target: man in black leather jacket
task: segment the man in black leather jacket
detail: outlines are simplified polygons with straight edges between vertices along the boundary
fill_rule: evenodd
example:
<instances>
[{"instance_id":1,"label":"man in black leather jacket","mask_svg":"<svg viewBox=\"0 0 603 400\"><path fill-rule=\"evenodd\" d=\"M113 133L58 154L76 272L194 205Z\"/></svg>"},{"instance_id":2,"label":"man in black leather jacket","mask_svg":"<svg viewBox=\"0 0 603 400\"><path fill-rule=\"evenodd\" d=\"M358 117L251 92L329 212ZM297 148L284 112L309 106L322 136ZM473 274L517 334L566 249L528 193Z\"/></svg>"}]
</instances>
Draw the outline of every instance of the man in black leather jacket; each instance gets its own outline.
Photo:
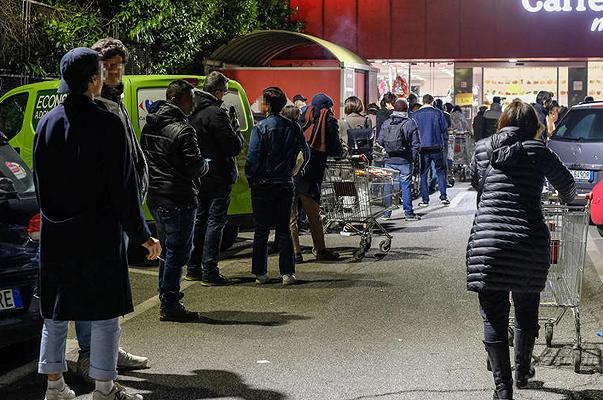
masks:
<instances>
[{"instance_id":1,"label":"man in black leather jacket","mask_svg":"<svg viewBox=\"0 0 603 400\"><path fill-rule=\"evenodd\" d=\"M198 190L195 182L208 171L208 161L204 159L200 152L195 131L188 121L187 116L193 110L193 86L186 81L178 80L169 85L166 92L167 101L156 102L151 106L146 124L142 131L141 144L148 161L150 179L147 203L155 219L159 238L164 247L163 258L160 262L159 287L161 306L160 320L165 321L186 322L198 319L197 312L188 311L180 301L183 295L180 291L180 280L184 265L188 263L192 248L193 230L197 208L197 200Z\"/></svg>"},{"instance_id":2,"label":"man in black leather jacket","mask_svg":"<svg viewBox=\"0 0 603 400\"><path fill-rule=\"evenodd\" d=\"M230 284L232 281L222 276L218 268L223 231L226 224L232 185L238 180L238 172L236 164L236 158L242 150L244 139L227 112L221 108L223 96L228 92L228 79L221 73L214 71L206 77L203 91L196 91L194 111L189 120L197 133L199 146L203 156L211 160L209 172L200 180L199 195L199 205L194 237L194 248L188 267L186 280L200 280L202 285L209 286Z\"/></svg>"}]
</instances>

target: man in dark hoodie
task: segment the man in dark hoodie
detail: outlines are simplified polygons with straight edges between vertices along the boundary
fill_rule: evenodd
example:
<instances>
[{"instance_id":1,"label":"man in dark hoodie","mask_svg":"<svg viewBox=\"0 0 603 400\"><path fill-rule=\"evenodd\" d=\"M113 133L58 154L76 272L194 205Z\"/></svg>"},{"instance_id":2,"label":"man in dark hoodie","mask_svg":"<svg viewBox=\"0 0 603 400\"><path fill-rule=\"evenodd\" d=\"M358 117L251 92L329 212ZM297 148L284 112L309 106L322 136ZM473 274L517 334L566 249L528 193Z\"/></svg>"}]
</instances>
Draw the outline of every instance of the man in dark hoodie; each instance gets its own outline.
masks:
<instances>
[{"instance_id":1,"label":"man in dark hoodie","mask_svg":"<svg viewBox=\"0 0 603 400\"><path fill-rule=\"evenodd\" d=\"M502 110L501 97L495 96L489 110L484 113L481 132L482 132L482 138L487 138L492 136L497 132L498 124L499 119L502 114Z\"/></svg>"},{"instance_id":2,"label":"man in dark hoodie","mask_svg":"<svg viewBox=\"0 0 603 400\"><path fill-rule=\"evenodd\" d=\"M408 116L408 105L407 101L403 99L398 99L394 105L394 110L390 118L384 122L378 142L385 150L387 154L385 160L385 167L396 170L400 172L398 184L403 197L403 206L406 220L411 221L415 221L421 219L413 212L412 197L412 182L414 162L418 157L420 149L420 136L418 126L416 122ZM389 184L386 188L385 198L387 203L391 204L391 189ZM384 215L385 218L391 218L391 210Z\"/></svg>"},{"instance_id":3,"label":"man in dark hoodie","mask_svg":"<svg viewBox=\"0 0 603 400\"><path fill-rule=\"evenodd\" d=\"M203 156L211 160L209 172L200 180L199 193L199 205L195 230L193 251L185 279L201 282L203 286L227 285L233 282L222 276L218 267L223 231L226 224L232 186L238 179L236 158L241 151L244 141L233 114L229 115L221 106L223 97L228 91L228 78L215 70L206 77L203 91L196 91L194 111L190 118L190 122L197 132L199 146Z\"/></svg>"},{"instance_id":4,"label":"man in dark hoodie","mask_svg":"<svg viewBox=\"0 0 603 400\"><path fill-rule=\"evenodd\" d=\"M198 192L195 181L208 172L208 161L204 159L200 152L195 131L187 119L193 108L193 86L186 81L176 80L169 85L166 92L166 101L160 101L153 104L142 132L141 143L149 164L150 182L147 202L156 222L159 239L164 246L163 258L160 262L159 287L161 306L160 321L188 322L198 319L198 313L187 310L180 301L183 295L180 291L180 281L184 265L188 262L191 253Z\"/></svg>"},{"instance_id":5,"label":"man in dark hoodie","mask_svg":"<svg viewBox=\"0 0 603 400\"><path fill-rule=\"evenodd\" d=\"M392 113L394 108L394 104L397 99L396 95L390 92L388 92L383 95L381 102L381 109L377 112L376 117L376 136L378 136L380 132L382 124L390 117Z\"/></svg>"}]
</instances>

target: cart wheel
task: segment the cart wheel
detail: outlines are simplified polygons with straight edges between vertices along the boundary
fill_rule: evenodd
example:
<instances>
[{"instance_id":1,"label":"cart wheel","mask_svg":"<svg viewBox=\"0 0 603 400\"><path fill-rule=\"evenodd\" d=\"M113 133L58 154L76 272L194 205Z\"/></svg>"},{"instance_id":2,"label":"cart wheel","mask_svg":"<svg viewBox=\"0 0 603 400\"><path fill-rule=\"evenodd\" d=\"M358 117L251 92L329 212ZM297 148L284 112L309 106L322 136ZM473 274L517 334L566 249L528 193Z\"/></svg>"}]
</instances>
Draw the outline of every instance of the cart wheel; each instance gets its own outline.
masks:
<instances>
[{"instance_id":1,"label":"cart wheel","mask_svg":"<svg viewBox=\"0 0 603 400\"><path fill-rule=\"evenodd\" d=\"M574 371L577 373L579 373L581 369L580 370L581 362L581 349L574 349L573 352L573 357Z\"/></svg>"},{"instance_id":2,"label":"cart wheel","mask_svg":"<svg viewBox=\"0 0 603 400\"><path fill-rule=\"evenodd\" d=\"M362 247L353 252L353 256L354 260L359 262L360 261L364 258L366 253Z\"/></svg>"},{"instance_id":3,"label":"cart wheel","mask_svg":"<svg viewBox=\"0 0 603 400\"><path fill-rule=\"evenodd\" d=\"M380 243L379 247L380 251L384 253L388 253L391 249L391 238L387 238Z\"/></svg>"},{"instance_id":4,"label":"cart wheel","mask_svg":"<svg viewBox=\"0 0 603 400\"><path fill-rule=\"evenodd\" d=\"M513 347L514 345L514 328L511 326L509 326L508 329L508 341L509 347Z\"/></svg>"},{"instance_id":5,"label":"cart wheel","mask_svg":"<svg viewBox=\"0 0 603 400\"><path fill-rule=\"evenodd\" d=\"M545 326L545 333L546 345L547 347L551 347L552 346L553 332L554 331L553 324L547 323Z\"/></svg>"},{"instance_id":6,"label":"cart wheel","mask_svg":"<svg viewBox=\"0 0 603 400\"><path fill-rule=\"evenodd\" d=\"M487 357L486 364L487 370L491 372L492 372L491 362L490 361L489 357Z\"/></svg>"}]
</instances>

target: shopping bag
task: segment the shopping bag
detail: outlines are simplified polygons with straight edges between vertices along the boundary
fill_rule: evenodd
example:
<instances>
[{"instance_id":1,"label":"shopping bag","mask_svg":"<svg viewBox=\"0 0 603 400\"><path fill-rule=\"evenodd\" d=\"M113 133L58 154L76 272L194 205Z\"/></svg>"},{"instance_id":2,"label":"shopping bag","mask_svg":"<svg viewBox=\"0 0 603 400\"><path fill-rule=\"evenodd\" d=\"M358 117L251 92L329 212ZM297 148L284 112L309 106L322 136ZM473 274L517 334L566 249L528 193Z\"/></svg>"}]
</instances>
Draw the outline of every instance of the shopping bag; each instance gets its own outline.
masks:
<instances>
[{"instance_id":1,"label":"shopping bag","mask_svg":"<svg viewBox=\"0 0 603 400\"><path fill-rule=\"evenodd\" d=\"M599 225L603 225L603 181L600 181L594 188L591 195L591 206L590 210L591 214L591 218L594 224Z\"/></svg>"}]
</instances>

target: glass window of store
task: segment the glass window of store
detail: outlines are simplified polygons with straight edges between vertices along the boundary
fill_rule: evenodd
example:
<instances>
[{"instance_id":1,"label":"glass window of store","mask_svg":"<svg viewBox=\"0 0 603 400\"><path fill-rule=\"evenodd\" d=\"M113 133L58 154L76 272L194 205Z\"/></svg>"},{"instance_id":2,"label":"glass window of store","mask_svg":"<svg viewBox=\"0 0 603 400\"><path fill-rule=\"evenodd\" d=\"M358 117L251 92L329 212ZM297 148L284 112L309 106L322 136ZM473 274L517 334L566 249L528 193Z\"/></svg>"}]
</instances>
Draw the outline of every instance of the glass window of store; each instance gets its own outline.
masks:
<instances>
[{"instance_id":1,"label":"glass window of store","mask_svg":"<svg viewBox=\"0 0 603 400\"><path fill-rule=\"evenodd\" d=\"M588 95L593 97L597 101L603 101L603 61L589 61L588 66Z\"/></svg>"},{"instance_id":2,"label":"glass window of store","mask_svg":"<svg viewBox=\"0 0 603 400\"><path fill-rule=\"evenodd\" d=\"M454 78L454 63L439 63L432 62L428 63L412 63L410 69L410 74L411 90L421 98L424 94L432 94L435 98L439 98L446 102L452 102L453 98Z\"/></svg>"}]
</instances>

